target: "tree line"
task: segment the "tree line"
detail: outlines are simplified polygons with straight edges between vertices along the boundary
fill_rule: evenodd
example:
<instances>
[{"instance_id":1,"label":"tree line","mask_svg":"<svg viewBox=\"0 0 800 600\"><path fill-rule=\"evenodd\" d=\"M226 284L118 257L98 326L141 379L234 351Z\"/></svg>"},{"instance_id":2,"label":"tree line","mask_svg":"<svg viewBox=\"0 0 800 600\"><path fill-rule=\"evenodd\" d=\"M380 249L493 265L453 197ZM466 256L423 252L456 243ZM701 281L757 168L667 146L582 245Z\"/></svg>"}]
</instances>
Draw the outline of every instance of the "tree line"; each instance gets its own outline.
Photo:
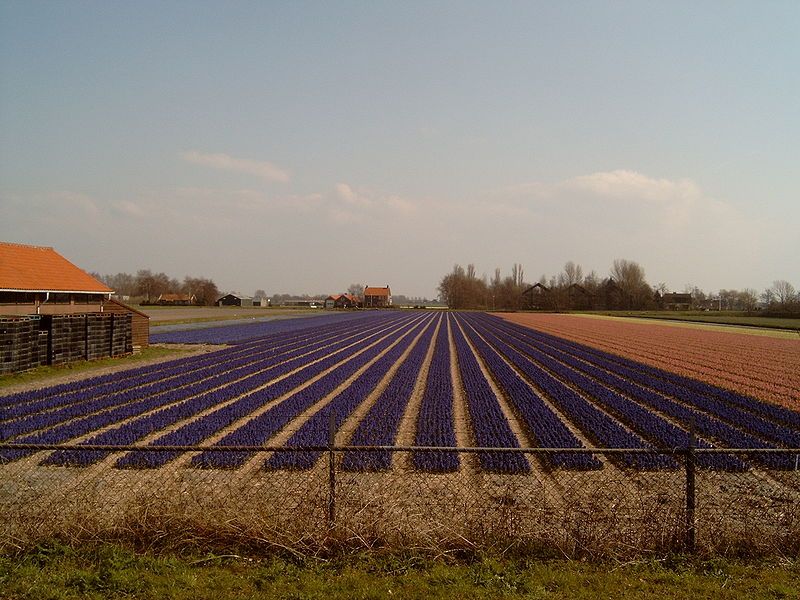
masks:
<instances>
[{"instance_id":1,"label":"tree line","mask_svg":"<svg viewBox=\"0 0 800 600\"><path fill-rule=\"evenodd\" d=\"M522 264L514 264L509 275L504 276L497 267L491 277L484 274L479 277L473 264L468 264L466 269L457 263L441 280L438 287L441 301L455 309L515 310L526 309L557 310L656 310L666 308L681 308L699 310L711 309L750 312L760 311L764 314L800 314L800 296L792 284L784 280L778 280L760 293L753 288L720 290L718 294L707 293L695 285L687 284L682 292L676 295L669 292L665 283L652 285L646 281L644 268L635 261L624 259L615 259L607 276L602 277L594 271L585 273L581 265L568 260L560 273L549 276L543 275L535 282L526 281Z\"/></svg>"},{"instance_id":2,"label":"tree line","mask_svg":"<svg viewBox=\"0 0 800 600\"><path fill-rule=\"evenodd\" d=\"M109 275L103 275L96 273L92 273L93 276L115 291L119 296L139 297L143 303L152 304L163 294L182 294L195 297L195 303L200 305L213 306L219 298L220 293L215 283L210 278L186 276L182 282L162 272L155 273L148 269L138 270L135 275L123 272Z\"/></svg>"}]
</instances>

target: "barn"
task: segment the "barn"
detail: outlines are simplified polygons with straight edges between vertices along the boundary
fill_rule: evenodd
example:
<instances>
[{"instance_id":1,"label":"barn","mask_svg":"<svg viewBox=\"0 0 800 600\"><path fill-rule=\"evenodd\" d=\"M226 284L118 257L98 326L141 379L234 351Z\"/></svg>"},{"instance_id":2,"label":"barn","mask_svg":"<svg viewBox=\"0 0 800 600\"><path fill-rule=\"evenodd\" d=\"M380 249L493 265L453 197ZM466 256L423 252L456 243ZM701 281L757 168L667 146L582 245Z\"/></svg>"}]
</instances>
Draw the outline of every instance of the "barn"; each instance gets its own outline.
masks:
<instances>
[{"instance_id":1,"label":"barn","mask_svg":"<svg viewBox=\"0 0 800 600\"><path fill-rule=\"evenodd\" d=\"M251 307L255 305L252 297L242 295L234 293L230 293L218 299L216 304L219 306L228 306Z\"/></svg>"},{"instance_id":2,"label":"barn","mask_svg":"<svg viewBox=\"0 0 800 600\"><path fill-rule=\"evenodd\" d=\"M329 309L347 309L358 308L359 304L359 300L356 296L349 294L337 294L328 296L324 302L324 308Z\"/></svg>"},{"instance_id":3,"label":"barn","mask_svg":"<svg viewBox=\"0 0 800 600\"><path fill-rule=\"evenodd\" d=\"M367 308L384 308L392 306L392 300L390 288L388 285L385 287L377 287L365 286L363 307Z\"/></svg>"},{"instance_id":4,"label":"barn","mask_svg":"<svg viewBox=\"0 0 800 600\"><path fill-rule=\"evenodd\" d=\"M45 364L56 364L125 354L148 345L149 319L146 315L111 298L112 290L49 247L0 242L0 364L0 372L14 372Z\"/></svg>"}]
</instances>

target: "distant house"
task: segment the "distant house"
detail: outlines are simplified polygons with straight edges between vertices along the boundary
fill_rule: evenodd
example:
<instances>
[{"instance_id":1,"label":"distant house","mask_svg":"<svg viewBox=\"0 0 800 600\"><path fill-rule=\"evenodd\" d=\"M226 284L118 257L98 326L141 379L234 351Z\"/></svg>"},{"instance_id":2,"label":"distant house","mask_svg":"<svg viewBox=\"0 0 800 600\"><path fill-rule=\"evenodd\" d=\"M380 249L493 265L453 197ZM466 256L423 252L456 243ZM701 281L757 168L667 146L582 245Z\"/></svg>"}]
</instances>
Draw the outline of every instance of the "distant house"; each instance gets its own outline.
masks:
<instances>
[{"instance_id":1,"label":"distant house","mask_svg":"<svg viewBox=\"0 0 800 600\"><path fill-rule=\"evenodd\" d=\"M241 295L234 293L230 293L220 298L216 303L219 306L228 306L251 307L254 305L252 297Z\"/></svg>"},{"instance_id":2,"label":"distant house","mask_svg":"<svg viewBox=\"0 0 800 600\"><path fill-rule=\"evenodd\" d=\"M0 315L59 314L101 312L114 291L63 257L52 248L0 242Z\"/></svg>"},{"instance_id":3,"label":"distant house","mask_svg":"<svg viewBox=\"0 0 800 600\"><path fill-rule=\"evenodd\" d=\"M149 316L110 297L114 291L49 247L0 242L0 315L8 325L0 329L0 373L24 370L43 364L53 364L125 354L149 345ZM15 335L15 330L24 331L24 335Z\"/></svg>"},{"instance_id":4,"label":"distant house","mask_svg":"<svg viewBox=\"0 0 800 600\"><path fill-rule=\"evenodd\" d=\"M595 299L594 294L591 293L580 284L575 283L568 286L567 291L568 306L570 310L592 310L595 306Z\"/></svg>"},{"instance_id":5,"label":"distant house","mask_svg":"<svg viewBox=\"0 0 800 600\"><path fill-rule=\"evenodd\" d=\"M693 302L692 293L680 293L672 292L670 293L660 294L657 299L657 303L661 309L675 311L691 309Z\"/></svg>"},{"instance_id":6,"label":"distant house","mask_svg":"<svg viewBox=\"0 0 800 600\"><path fill-rule=\"evenodd\" d=\"M365 287L363 304L364 308L384 308L392 306L392 300L390 288L388 285L385 287L373 287L369 286Z\"/></svg>"},{"instance_id":7,"label":"distant house","mask_svg":"<svg viewBox=\"0 0 800 600\"><path fill-rule=\"evenodd\" d=\"M257 297L253 299L253 306L256 307L268 307L270 304L270 300L267 298L261 297Z\"/></svg>"},{"instance_id":8,"label":"distant house","mask_svg":"<svg viewBox=\"0 0 800 600\"><path fill-rule=\"evenodd\" d=\"M188 306L196 304L196 296L192 294L161 294L156 301L156 304L167 306Z\"/></svg>"},{"instance_id":9,"label":"distant house","mask_svg":"<svg viewBox=\"0 0 800 600\"><path fill-rule=\"evenodd\" d=\"M522 293L522 307L526 309L537 310L549 309L552 303L550 297L550 289L542 283L536 283L525 289Z\"/></svg>"},{"instance_id":10,"label":"distant house","mask_svg":"<svg viewBox=\"0 0 800 600\"><path fill-rule=\"evenodd\" d=\"M357 308L359 305L359 300L356 296L349 294L336 294L334 295L328 296L324 302L324 308L329 309L348 309Z\"/></svg>"}]
</instances>

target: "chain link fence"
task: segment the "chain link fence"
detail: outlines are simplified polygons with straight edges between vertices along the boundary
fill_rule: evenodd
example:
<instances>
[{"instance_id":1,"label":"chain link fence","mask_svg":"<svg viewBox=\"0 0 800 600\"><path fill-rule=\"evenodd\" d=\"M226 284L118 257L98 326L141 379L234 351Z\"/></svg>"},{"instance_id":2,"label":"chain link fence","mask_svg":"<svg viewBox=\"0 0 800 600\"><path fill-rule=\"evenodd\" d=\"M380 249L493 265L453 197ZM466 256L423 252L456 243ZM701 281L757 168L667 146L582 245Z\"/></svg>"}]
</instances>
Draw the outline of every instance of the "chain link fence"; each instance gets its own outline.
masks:
<instances>
[{"instance_id":1,"label":"chain link fence","mask_svg":"<svg viewBox=\"0 0 800 600\"><path fill-rule=\"evenodd\" d=\"M325 446L300 448L274 447L233 448L199 447L42 446L3 444L0 451L25 450L29 455L0 465L0 545L9 552L55 537L71 541L110 540L146 547L243 547L303 554L319 554L342 548L422 550L436 553L487 550L586 556L626 557L682 551L710 554L785 554L800 551L800 470L749 469L735 473L698 468L699 456L720 451L689 448L638 452L669 455L676 460L677 468L650 471L621 468L613 457L632 450L578 449L570 451L590 454L602 461L602 469L573 471L546 468L546 455L566 450L454 448L460 467L454 472L424 473L414 469L414 454L444 451L440 448ZM524 456L532 469L526 474L487 473L480 467L480 454L509 452ZM160 468L119 468L114 463L128 453L174 452L175 458ZM53 452L97 453L102 459L88 467L41 465ZM279 453L302 453L313 461L311 469L269 469L269 459ZM222 453L237 469L203 468L195 456ZM746 461L764 451L724 450ZM800 450L774 451L800 458Z\"/></svg>"}]
</instances>

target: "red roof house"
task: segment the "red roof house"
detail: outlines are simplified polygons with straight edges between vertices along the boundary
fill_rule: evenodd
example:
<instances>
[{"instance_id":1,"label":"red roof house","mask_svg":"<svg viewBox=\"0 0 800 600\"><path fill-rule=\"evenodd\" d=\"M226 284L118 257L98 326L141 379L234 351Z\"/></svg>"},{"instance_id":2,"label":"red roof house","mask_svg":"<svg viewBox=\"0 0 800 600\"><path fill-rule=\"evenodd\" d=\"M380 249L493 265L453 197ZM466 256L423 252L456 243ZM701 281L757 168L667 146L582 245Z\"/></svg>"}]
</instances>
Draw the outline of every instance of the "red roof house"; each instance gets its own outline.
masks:
<instances>
[{"instance_id":1,"label":"red roof house","mask_svg":"<svg viewBox=\"0 0 800 600\"><path fill-rule=\"evenodd\" d=\"M391 293L388 285L385 287L373 287L369 286L365 287L364 296L364 301L363 306L366 308L390 307L392 303Z\"/></svg>"}]
</instances>

